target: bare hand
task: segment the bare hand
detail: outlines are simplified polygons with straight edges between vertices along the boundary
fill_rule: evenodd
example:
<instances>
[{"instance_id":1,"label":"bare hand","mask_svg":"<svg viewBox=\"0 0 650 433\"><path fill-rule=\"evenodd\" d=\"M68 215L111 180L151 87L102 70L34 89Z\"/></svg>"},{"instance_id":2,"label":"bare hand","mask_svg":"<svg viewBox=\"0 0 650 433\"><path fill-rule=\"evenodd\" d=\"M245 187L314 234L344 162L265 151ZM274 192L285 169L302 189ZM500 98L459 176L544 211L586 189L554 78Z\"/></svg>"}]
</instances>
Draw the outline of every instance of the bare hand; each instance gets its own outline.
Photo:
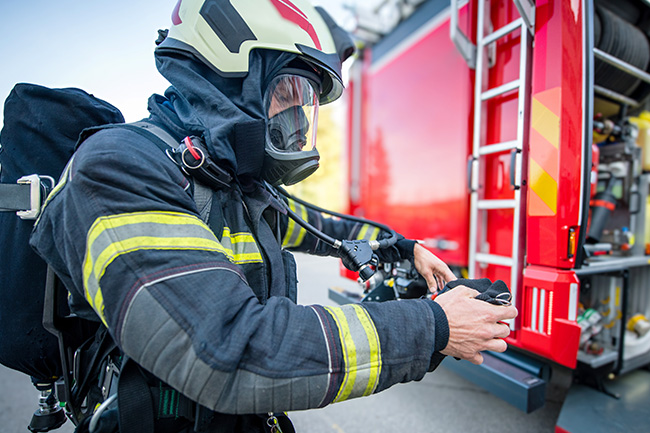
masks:
<instances>
[{"instance_id":1,"label":"bare hand","mask_svg":"<svg viewBox=\"0 0 650 433\"><path fill-rule=\"evenodd\" d=\"M508 325L497 322L515 318L518 313L514 306L496 306L481 300L473 299L480 293L463 285L453 289L436 297L435 301L442 307L446 314L449 326L449 341L445 349L441 353L470 361L475 364L480 364L484 361L480 352L486 350L498 352L504 352L507 348L507 344L503 339L509 335L510 330Z\"/></svg>"},{"instance_id":2,"label":"bare hand","mask_svg":"<svg viewBox=\"0 0 650 433\"><path fill-rule=\"evenodd\" d=\"M430 251L419 244L416 244L414 248L414 263L417 270L424 278L430 291L441 290L448 281L456 280L456 276L451 271L447 265Z\"/></svg>"}]
</instances>

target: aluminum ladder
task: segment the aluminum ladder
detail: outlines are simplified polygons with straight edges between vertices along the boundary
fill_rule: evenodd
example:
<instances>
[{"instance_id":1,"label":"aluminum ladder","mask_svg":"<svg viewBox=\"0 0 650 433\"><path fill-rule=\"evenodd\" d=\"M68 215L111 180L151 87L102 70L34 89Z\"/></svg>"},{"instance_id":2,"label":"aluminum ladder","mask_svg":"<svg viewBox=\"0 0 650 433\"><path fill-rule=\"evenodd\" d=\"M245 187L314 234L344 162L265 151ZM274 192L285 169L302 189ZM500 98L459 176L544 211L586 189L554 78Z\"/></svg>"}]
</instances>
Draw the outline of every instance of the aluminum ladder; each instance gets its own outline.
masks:
<instances>
[{"instance_id":1,"label":"aluminum ladder","mask_svg":"<svg viewBox=\"0 0 650 433\"><path fill-rule=\"evenodd\" d=\"M471 68L474 65L475 76L473 135L472 153L468 162L469 171L470 211L469 255L468 274L469 278L478 278L477 266L497 265L511 268L510 287L513 297L513 304L517 306L517 294L523 267L524 244L521 239L522 213L522 173L524 141L529 117L530 73L532 42L534 31L534 0L513 0L520 13L521 17L486 35L486 5L489 18L489 0L479 0L477 10L477 43L475 47L458 28L458 0L452 0L451 10L451 36ZM487 88L487 48L500 39L516 31L520 29L520 55L519 78L494 88ZM515 140L493 144L485 144L487 117L486 102L490 99L516 91L518 95L517 135ZM512 156L510 177L515 196L511 199L484 199L484 186L480 185L486 165L482 160L485 156L510 150ZM489 246L486 240L487 212L496 209L513 209L513 234L511 255L507 256L491 254L488 251ZM509 323L514 330L514 322Z\"/></svg>"}]
</instances>

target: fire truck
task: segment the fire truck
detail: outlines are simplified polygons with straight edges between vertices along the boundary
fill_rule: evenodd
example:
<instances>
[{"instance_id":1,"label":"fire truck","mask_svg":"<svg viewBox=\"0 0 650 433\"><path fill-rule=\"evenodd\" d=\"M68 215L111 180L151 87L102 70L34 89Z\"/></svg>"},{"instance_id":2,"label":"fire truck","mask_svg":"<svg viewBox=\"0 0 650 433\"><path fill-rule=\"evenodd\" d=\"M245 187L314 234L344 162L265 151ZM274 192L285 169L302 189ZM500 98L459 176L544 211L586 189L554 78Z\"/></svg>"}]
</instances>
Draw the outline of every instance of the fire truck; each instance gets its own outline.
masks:
<instances>
[{"instance_id":1,"label":"fire truck","mask_svg":"<svg viewBox=\"0 0 650 433\"><path fill-rule=\"evenodd\" d=\"M509 349L505 354L487 353L481 367L451 360L444 364L529 413L544 404L545 387L555 369L569 369L573 376L555 431L620 431L627 421L626 431L647 431L650 416L650 236L650 114L647 110L650 91L650 2L639 0L388 0L355 8L356 30L362 49L350 69L347 94L349 213L387 224L408 238L416 239L451 266L459 276L505 281L520 315L510 323ZM422 285L407 264L383 264L358 294L330 290L330 296L338 302L379 300L422 296Z\"/></svg>"}]
</instances>

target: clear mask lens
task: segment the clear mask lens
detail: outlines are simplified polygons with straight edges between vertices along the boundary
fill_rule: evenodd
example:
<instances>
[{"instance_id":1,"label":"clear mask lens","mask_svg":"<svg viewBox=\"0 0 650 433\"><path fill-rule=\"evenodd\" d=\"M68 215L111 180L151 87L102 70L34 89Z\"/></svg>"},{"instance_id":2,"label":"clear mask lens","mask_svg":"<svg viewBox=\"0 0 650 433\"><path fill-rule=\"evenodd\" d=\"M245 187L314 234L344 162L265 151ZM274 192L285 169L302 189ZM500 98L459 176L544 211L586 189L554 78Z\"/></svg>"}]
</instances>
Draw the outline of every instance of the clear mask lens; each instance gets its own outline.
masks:
<instances>
[{"instance_id":1,"label":"clear mask lens","mask_svg":"<svg viewBox=\"0 0 650 433\"><path fill-rule=\"evenodd\" d=\"M267 90L264 101L268 117L268 136L270 144L278 151L290 153L313 150L316 146L316 133L318 117L318 94L315 86L310 79L294 75L281 75L273 79Z\"/></svg>"}]
</instances>

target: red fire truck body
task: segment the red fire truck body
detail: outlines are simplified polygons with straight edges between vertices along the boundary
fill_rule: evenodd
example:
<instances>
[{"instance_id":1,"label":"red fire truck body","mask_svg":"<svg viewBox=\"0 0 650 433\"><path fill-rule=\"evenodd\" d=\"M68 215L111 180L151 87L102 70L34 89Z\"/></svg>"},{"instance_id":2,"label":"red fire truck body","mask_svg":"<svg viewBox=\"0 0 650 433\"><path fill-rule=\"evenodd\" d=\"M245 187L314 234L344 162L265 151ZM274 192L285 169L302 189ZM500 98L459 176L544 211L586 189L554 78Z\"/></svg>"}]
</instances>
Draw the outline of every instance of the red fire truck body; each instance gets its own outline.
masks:
<instances>
[{"instance_id":1,"label":"red fire truck body","mask_svg":"<svg viewBox=\"0 0 650 433\"><path fill-rule=\"evenodd\" d=\"M609 374L621 375L650 363L650 333L643 328L650 314L650 256L646 255L645 211L648 194L648 176L642 166L638 139L644 131L631 125L630 113L641 111L647 98L647 66L623 65L641 81L625 91L612 91L597 69L617 62L606 59L614 49L597 45L622 17L609 18L609 7L617 2L574 0L468 1L430 0L410 3L410 13L395 26L366 45L351 68L347 93L348 113L349 213L387 224L406 237L418 240L465 277L501 279L509 285L520 316L511 324L510 348L547 363L591 372L600 386ZM645 15L649 7L641 1L624 1ZM644 31L649 27L642 23L620 24ZM606 215L596 228L595 214ZM603 192L609 178L615 186ZM609 191L616 198L600 200ZM602 129L605 123L618 133Z\"/></svg>"}]
</instances>

